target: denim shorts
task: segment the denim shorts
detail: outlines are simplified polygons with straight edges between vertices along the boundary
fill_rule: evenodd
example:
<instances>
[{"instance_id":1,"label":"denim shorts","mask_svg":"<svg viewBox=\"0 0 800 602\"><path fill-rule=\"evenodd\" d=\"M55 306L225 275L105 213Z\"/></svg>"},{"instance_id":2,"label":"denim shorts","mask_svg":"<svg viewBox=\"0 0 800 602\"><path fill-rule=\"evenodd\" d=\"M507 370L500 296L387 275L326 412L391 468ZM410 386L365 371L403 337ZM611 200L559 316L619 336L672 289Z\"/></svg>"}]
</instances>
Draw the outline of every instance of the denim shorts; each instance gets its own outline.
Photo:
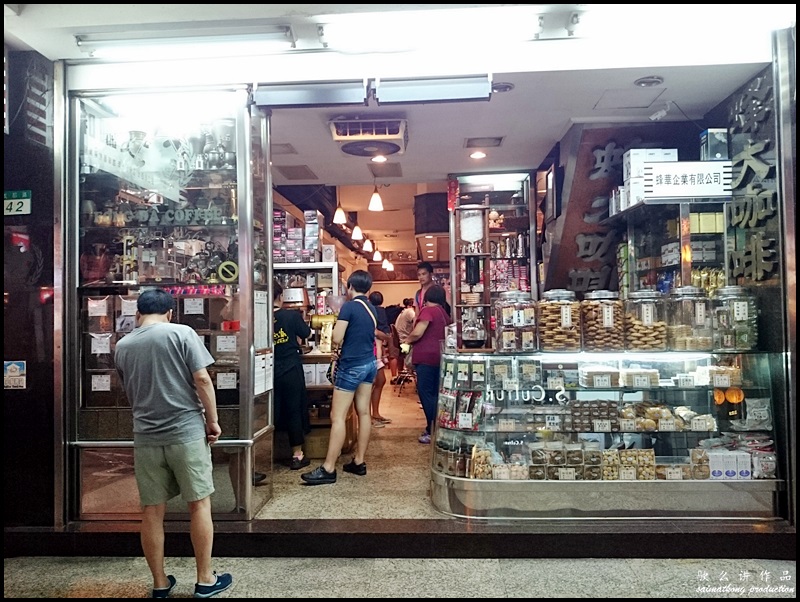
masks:
<instances>
[{"instance_id":1,"label":"denim shorts","mask_svg":"<svg viewBox=\"0 0 800 602\"><path fill-rule=\"evenodd\" d=\"M335 384L335 388L347 391L354 392L362 383L371 384L373 383L377 373L377 361L373 359L367 363L361 365L349 366L348 367L340 366L337 369Z\"/></svg>"}]
</instances>

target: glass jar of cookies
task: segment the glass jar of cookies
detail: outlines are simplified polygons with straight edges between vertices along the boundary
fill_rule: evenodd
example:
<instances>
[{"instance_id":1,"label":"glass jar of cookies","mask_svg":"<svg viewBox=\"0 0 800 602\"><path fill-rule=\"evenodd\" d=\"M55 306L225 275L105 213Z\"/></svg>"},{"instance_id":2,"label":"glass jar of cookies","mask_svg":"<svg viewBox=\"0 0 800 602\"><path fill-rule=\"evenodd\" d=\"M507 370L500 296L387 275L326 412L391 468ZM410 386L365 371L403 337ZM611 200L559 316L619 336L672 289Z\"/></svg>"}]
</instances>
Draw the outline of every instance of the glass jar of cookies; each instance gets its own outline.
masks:
<instances>
[{"instance_id":1,"label":"glass jar of cookies","mask_svg":"<svg viewBox=\"0 0 800 602\"><path fill-rule=\"evenodd\" d=\"M741 286L725 286L716 290L712 298L713 317L712 315L714 351L745 351L755 349L757 342L757 310L755 298L747 289Z\"/></svg>"},{"instance_id":2,"label":"glass jar of cookies","mask_svg":"<svg viewBox=\"0 0 800 602\"><path fill-rule=\"evenodd\" d=\"M624 350L623 305L617 292L606 290L598 290L586 293L581 304L581 311L583 334L582 347L584 351L620 351Z\"/></svg>"},{"instance_id":3,"label":"glass jar of cookies","mask_svg":"<svg viewBox=\"0 0 800 602\"><path fill-rule=\"evenodd\" d=\"M540 350L550 352L556 351L571 352L581 351L581 319L580 304L576 299L575 291L563 289L554 289L543 293L543 299L538 303L539 321L538 325Z\"/></svg>"},{"instance_id":4,"label":"glass jar of cookies","mask_svg":"<svg viewBox=\"0 0 800 602\"><path fill-rule=\"evenodd\" d=\"M667 345L670 350L677 351L709 351L713 348L712 331L712 319L711 302L704 290L693 286L683 286L673 290L667 300Z\"/></svg>"},{"instance_id":5,"label":"glass jar of cookies","mask_svg":"<svg viewBox=\"0 0 800 602\"><path fill-rule=\"evenodd\" d=\"M663 296L660 292L652 289L645 289L630 293L625 303L624 329L625 349L629 351L665 351L667 347L666 338L667 325L665 318L665 304Z\"/></svg>"}]
</instances>

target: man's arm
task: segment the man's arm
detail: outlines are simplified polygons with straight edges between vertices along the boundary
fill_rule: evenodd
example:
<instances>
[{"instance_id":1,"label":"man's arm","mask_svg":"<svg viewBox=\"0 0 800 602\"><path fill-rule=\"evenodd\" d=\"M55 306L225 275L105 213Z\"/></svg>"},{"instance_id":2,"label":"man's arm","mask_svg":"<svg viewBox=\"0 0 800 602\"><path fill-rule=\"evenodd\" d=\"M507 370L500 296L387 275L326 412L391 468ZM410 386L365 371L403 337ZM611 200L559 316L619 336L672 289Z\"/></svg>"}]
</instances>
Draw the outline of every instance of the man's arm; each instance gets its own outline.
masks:
<instances>
[{"instance_id":1,"label":"man's arm","mask_svg":"<svg viewBox=\"0 0 800 602\"><path fill-rule=\"evenodd\" d=\"M217 441L222 432L217 411L215 392L212 379L205 367L193 372L193 378L198 396L204 409L206 426L206 432L209 443L213 443Z\"/></svg>"}]
</instances>

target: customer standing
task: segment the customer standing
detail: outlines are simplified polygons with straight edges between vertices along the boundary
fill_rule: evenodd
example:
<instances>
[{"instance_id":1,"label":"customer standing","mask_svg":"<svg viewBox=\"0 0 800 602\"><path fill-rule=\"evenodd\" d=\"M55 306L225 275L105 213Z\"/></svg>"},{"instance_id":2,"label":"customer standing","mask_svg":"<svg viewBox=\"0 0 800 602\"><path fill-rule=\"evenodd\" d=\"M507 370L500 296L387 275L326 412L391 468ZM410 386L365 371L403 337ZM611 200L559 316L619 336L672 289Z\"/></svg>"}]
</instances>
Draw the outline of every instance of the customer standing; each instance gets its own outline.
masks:
<instances>
[{"instance_id":1,"label":"customer standing","mask_svg":"<svg viewBox=\"0 0 800 602\"><path fill-rule=\"evenodd\" d=\"M175 302L170 294L160 289L150 289L141 293L137 301L137 328L118 341L115 352L115 364L132 408L134 444L134 469L142 510L141 545L153 579L152 598L167 598L176 584L175 577L166 573L164 563L164 518L168 501L180 494L189 507L190 531L196 566L195 597L211 597L232 587L232 577L229 573L217 574L211 569L214 532L210 496L214 491L210 445L218 440L221 434L212 379L206 368L215 361L195 331L189 326L171 323Z\"/></svg>"},{"instance_id":2,"label":"customer standing","mask_svg":"<svg viewBox=\"0 0 800 602\"><path fill-rule=\"evenodd\" d=\"M407 343L406 339L412 330L415 322L416 314L414 307L414 301L410 298L404 298L403 303L404 307L396 320L395 325L398 335L400 343Z\"/></svg>"},{"instance_id":3,"label":"customer standing","mask_svg":"<svg viewBox=\"0 0 800 602\"><path fill-rule=\"evenodd\" d=\"M414 328L405 341L411 344L412 361L417 377L417 389L426 419L426 429L419 437L419 443L430 444L433 423L436 417L441 357L441 344L445 337L445 330L451 319L445 309L446 295L444 288L438 285L432 285L426 290L422 308L417 316Z\"/></svg>"},{"instance_id":4,"label":"customer standing","mask_svg":"<svg viewBox=\"0 0 800 602\"><path fill-rule=\"evenodd\" d=\"M384 298L380 291L373 291L368 298L370 303L375 307L377 315L376 342L377 374L372 387L370 404L371 408L372 426L376 428L382 428L387 424L391 423L391 419L382 416L379 409L382 392L386 382L385 369L389 361L390 328L385 308L382 306Z\"/></svg>"},{"instance_id":5,"label":"customer standing","mask_svg":"<svg viewBox=\"0 0 800 602\"><path fill-rule=\"evenodd\" d=\"M309 465L310 461L304 454L305 435L311 431L304 374L302 366L302 352L300 346L300 340L308 338L311 334L311 330L299 311L282 307L282 287L276 280L273 284L274 312L273 316L274 358L274 417L276 430L286 431L292 448L290 470L298 470Z\"/></svg>"},{"instance_id":6,"label":"customer standing","mask_svg":"<svg viewBox=\"0 0 800 602\"><path fill-rule=\"evenodd\" d=\"M426 291L434 284L433 279L433 266L428 262L420 262L417 267L417 274L420 285L420 289L415 293L413 307L418 315L424 304L424 296Z\"/></svg>"},{"instance_id":7,"label":"customer standing","mask_svg":"<svg viewBox=\"0 0 800 602\"><path fill-rule=\"evenodd\" d=\"M340 351L334 386L331 411L331 424L327 453L324 463L312 471L302 474L301 478L309 485L329 484L337 482L336 464L345 440L347 414L354 401L358 415L359 425L356 451L351 461L343 466L343 471L362 476L366 475L366 464L364 459L371 431L370 399L372 387L377 371L377 365L374 348L377 323L377 313L366 297L372 285L372 279L369 273L363 270L355 270L347 280L347 295L350 300L343 305L333 328L332 345Z\"/></svg>"}]
</instances>

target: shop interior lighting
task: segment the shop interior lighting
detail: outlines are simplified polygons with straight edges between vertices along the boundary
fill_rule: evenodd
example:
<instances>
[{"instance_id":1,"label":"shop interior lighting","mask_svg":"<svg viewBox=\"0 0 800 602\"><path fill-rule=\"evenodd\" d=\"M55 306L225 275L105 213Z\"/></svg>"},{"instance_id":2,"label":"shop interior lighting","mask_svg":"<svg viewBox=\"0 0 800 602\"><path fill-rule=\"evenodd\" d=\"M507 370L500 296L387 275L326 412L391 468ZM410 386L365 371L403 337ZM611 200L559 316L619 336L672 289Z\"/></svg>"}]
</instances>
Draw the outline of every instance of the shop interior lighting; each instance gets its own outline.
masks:
<instances>
[{"instance_id":1,"label":"shop interior lighting","mask_svg":"<svg viewBox=\"0 0 800 602\"><path fill-rule=\"evenodd\" d=\"M130 32L95 34L75 34L76 45L91 58L121 60L185 59L219 58L278 53L288 51L296 47L297 38L291 26L275 26L273 27L256 27L243 31L240 27L234 32L226 32L219 29L211 30L206 34L198 34L196 30L187 30L185 34L172 32L167 36L158 31L137 31L133 38Z\"/></svg>"},{"instance_id":2,"label":"shop interior lighting","mask_svg":"<svg viewBox=\"0 0 800 602\"><path fill-rule=\"evenodd\" d=\"M371 240L372 239L366 238L363 244L362 249L365 253L370 253L374 251L374 246Z\"/></svg>"},{"instance_id":3,"label":"shop interior lighting","mask_svg":"<svg viewBox=\"0 0 800 602\"><path fill-rule=\"evenodd\" d=\"M375 184L374 189L369 202L368 209L370 211L376 212L380 212L384 210L382 199L379 193L377 184Z\"/></svg>"},{"instance_id":4,"label":"shop interior lighting","mask_svg":"<svg viewBox=\"0 0 800 602\"><path fill-rule=\"evenodd\" d=\"M334 224L343 225L347 223L347 217L345 212L339 202L337 202L337 205L332 221Z\"/></svg>"},{"instance_id":5,"label":"shop interior lighting","mask_svg":"<svg viewBox=\"0 0 800 602\"><path fill-rule=\"evenodd\" d=\"M362 240L364 239L364 235L362 230L358 224L356 223L353 228L351 236L351 240L355 241L358 240Z\"/></svg>"},{"instance_id":6,"label":"shop interior lighting","mask_svg":"<svg viewBox=\"0 0 800 602\"><path fill-rule=\"evenodd\" d=\"M381 253L378 249L376 244L372 260L377 262L382 260L383 258Z\"/></svg>"}]
</instances>

